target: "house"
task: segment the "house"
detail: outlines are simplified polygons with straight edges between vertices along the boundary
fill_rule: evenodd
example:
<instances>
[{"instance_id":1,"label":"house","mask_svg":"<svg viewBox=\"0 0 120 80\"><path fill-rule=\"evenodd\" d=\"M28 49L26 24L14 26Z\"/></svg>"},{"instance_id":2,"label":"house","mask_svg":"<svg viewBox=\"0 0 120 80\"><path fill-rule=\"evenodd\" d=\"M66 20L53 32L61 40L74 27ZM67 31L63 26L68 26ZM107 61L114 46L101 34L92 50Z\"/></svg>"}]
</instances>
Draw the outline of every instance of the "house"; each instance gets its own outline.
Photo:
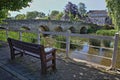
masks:
<instances>
[{"instance_id":1,"label":"house","mask_svg":"<svg viewBox=\"0 0 120 80\"><path fill-rule=\"evenodd\" d=\"M108 24L109 21L110 22L111 22L111 20L108 15L108 12L105 10L91 10L87 13L89 22L94 23L92 24L103 25ZM107 21L106 23L106 19L107 17ZM109 23L110 24L112 23Z\"/></svg>"}]
</instances>

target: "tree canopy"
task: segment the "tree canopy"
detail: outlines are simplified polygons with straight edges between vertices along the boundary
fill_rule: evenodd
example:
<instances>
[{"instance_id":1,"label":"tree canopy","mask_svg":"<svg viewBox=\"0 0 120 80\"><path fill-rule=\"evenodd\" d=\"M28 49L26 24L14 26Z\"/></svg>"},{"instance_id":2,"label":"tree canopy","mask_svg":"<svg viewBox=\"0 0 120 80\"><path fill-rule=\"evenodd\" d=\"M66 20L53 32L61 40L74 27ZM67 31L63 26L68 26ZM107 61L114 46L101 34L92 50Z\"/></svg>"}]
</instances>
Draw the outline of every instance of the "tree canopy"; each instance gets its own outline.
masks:
<instances>
[{"instance_id":1,"label":"tree canopy","mask_svg":"<svg viewBox=\"0 0 120 80\"><path fill-rule=\"evenodd\" d=\"M26 15L24 14L19 14L15 16L15 19L19 20L26 19Z\"/></svg>"},{"instance_id":2,"label":"tree canopy","mask_svg":"<svg viewBox=\"0 0 120 80\"><path fill-rule=\"evenodd\" d=\"M55 20L57 17L58 14L59 16L59 11L55 10L53 10L50 15L50 18Z\"/></svg>"},{"instance_id":3,"label":"tree canopy","mask_svg":"<svg viewBox=\"0 0 120 80\"><path fill-rule=\"evenodd\" d=\"M39 18L37 19L41 18L44 18L45 17L45 13L36 11L31 11L33 12L27 12L26 17L28 19L34 19Z\"/></svg>"},{"instance_id":4,"label":"tree canopy","mask_svg":"<svg viewBox=\"0 0 120 80\"><path fill-rule=\"evenodd\" d=\"M78 11L80 15L84 16L86 12L86 7L84 3L80 2L78 5Z\"/></svg>"},{"instance_id":5,"label":"tree canopy","mask_svg":"<svg viewBox=\"0 0 120 80\"><path fill-rule=\"evenodd\" d=\"M70 14L75 18L78 13L78 6L77 5L70 2L67 3L69 4L66 4L64 11L69 14Z\"/></svg>"},{"instance_id":6,"label":"tree canopy","mask_svg":"<svg viewBox=\"0 0 120 80\"><path fill-rule=\"evenodd\" d=\"M24 8L28 6L29 6L29 2L33 1L31 0L0 0L0 21L5 18L7 17L9 11L19 11L19 10Z\"/></svg>"},{"instance_id":7,"label":"tree canopy","mask_svg":"<svg viewBox=\"0 0 120 80\"><path fill-rule=\"evenodd\" d=\"M106 0L108 11L109 15L112 19L112 21L115 27L119 32L120 28L120 0Z\"/></svg>"}]
</instances>

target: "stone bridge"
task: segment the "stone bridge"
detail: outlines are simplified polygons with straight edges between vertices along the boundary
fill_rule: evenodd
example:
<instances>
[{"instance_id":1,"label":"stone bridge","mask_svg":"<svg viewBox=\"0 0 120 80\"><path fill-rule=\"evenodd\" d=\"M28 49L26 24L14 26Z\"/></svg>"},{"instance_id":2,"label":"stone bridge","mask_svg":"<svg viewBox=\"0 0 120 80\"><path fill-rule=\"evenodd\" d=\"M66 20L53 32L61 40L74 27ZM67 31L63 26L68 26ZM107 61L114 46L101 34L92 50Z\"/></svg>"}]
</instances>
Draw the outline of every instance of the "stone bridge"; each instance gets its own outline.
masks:
<instances>
[{"instance_id":1,"label":"stone bridge","mask_svg":"<svg viewBox=\"0 0 120 80\"><path fill-rule=\"evenodd\" d=\"M14 28L15 29L28 28L30 30L36 30L41 29L43 31L64 31L71 30L71 32L84 33L86 33L88 28L90 27L89 24L85 23L78 21L80 22L72 21L65 21L51 20L7 20L3 21L6 23L0 25L1 27L5 27L6 29L6 27L10 29L12 28L13 29Z\"/></svg>"}]
</instances>

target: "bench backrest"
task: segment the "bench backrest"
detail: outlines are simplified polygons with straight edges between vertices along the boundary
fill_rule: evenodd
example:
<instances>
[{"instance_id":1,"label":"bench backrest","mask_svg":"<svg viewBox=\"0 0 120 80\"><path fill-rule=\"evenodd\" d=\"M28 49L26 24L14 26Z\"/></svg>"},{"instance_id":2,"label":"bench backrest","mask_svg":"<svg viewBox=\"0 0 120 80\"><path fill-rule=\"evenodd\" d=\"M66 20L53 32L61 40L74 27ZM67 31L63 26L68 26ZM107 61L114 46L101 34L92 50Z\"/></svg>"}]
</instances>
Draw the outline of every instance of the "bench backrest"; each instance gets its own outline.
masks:
<instances>
[{"instance_id":1,"label":"bench backrest","mask_svg":"<svg viewBox=\"0 0 120 80\"><path fill-rule=\"evenodd\" d=\"M37 53L43 53L44 51L44 46L37 44L30 43L17 40L9 38L7 39L10 47L15 47L29 52L35 53L39 54Z\"/></svg>"}]
</instances>

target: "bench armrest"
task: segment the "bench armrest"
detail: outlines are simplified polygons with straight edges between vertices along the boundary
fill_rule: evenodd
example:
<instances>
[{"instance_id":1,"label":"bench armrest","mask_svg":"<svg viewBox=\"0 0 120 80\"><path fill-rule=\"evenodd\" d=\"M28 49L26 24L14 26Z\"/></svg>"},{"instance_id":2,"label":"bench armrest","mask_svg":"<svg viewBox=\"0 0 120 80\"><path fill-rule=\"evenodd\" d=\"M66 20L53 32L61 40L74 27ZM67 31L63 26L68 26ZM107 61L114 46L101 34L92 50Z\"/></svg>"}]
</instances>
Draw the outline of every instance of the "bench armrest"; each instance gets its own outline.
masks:
<instances>
[{"instance_id":1,"label":"bench armrest","mask_svg":"<svg viewBox=\"0 0 120 80\"><path fill-rule=\"evenodd\" d=\"M45 48L45 53L46 55L51 53L55 53L56 49L54 48Z\"/></svg>"}]
</instances>

